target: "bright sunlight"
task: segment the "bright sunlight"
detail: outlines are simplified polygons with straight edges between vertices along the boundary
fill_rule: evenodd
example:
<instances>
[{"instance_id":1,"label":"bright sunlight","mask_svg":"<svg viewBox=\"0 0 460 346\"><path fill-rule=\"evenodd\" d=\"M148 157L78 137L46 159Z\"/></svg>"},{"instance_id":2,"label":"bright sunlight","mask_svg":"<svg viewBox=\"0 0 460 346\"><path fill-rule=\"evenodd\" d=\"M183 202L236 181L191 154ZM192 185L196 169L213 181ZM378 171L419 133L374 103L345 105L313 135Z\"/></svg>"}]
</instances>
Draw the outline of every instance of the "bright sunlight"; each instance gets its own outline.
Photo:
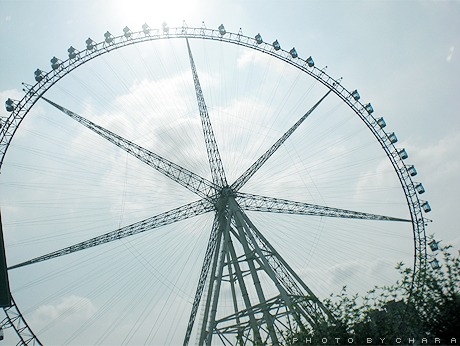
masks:
<instances>
[{"instance_id":1,"label":"bright sunlight","mask_svg":"<svg viewBox=\"0 0 460 346\"><path fill-rule=\"evenodd\" d=\"M166 22L174 26L178 26L182 24L182 21L194 17L197 11L198 6L197 1L191 0L160 1L158 0L130 0L132 1L119 0L114 3L115 14L126 23L130 25L139 25L146 23L153 28L161 27L162 22Z\"/></svg>"}]
</instances>

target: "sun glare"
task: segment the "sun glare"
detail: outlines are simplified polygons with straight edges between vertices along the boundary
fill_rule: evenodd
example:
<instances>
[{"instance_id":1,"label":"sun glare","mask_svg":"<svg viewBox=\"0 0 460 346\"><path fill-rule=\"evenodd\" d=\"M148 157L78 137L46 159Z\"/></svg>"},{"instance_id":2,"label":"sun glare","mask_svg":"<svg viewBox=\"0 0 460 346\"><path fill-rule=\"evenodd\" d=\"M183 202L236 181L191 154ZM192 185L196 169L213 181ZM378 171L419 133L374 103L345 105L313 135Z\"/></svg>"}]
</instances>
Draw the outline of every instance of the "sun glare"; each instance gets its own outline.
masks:
<instances>
[{"instance_id":1,"label":"sun glare","mask_svg":"<svg viewBox=\"0 0 460 346\"><path fill-rule=\"evenodd\" d=\"M117 1L114 6L116 9L116 13L123 21L132 25L141 25L142 23L146 23L153 27L160 27L163 22L166 22L171 25L177 26L181 25L183 21L192 17L197 6L195 1L179 0L174 1L140 0L123 1Z\"/></svg>"}]
</instances>

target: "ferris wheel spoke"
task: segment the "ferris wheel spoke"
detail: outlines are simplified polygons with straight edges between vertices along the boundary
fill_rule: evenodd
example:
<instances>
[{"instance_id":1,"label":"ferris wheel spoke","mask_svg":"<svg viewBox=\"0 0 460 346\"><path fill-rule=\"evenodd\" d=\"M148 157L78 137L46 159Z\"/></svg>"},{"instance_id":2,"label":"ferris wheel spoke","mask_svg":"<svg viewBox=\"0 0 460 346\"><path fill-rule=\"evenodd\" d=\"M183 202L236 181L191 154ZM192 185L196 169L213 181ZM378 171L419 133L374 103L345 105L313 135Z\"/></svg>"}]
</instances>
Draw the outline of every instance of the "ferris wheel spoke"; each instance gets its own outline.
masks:
<instances>
[{"instance_id":1,"label":"ferris wheel spoke","mask_svg":"<svg viewBox=\"0 0 460 346\"><path fill-rule=\"evenodd\" d=\"M148 165L169 178L185 187L199 196L212 202L213 197L217 192L217 186L208 180L190 171L185 168L166 159L110 131L71 111L42 96L44 100L81 124L112 143L123 150L137 158Z\"/></svg>"},{"instance_id":2,"label":"ferris wheel spoke","mask_svg":"<svg viewBox=\"0 0 460 346\"><path fill-rule=\"evenodd\" d=\"M291 135L304 121L319 105L331 92L333 90L331 89L307 112L287 131L256 161L231 185L232 191L237 191L241 189L251 178L265 163Z\"/></svg>"},{"instance_id":3,"label":"ferris wheel spoke","mask_svg":"<svg viewBox=\"0 0 460 346\"><path fill-rule=\"evenodd\" d=\"M388 216L373 214L336 208L282 199L244 193L236 193L236 200L242 209L249 211L256 211L276 213L318 216L341 218L371 220L390 221L407 222L411 222L411 220L404 219Z\"/></svg>"},{"instance_id":4,"label":"ferris wheel spoke","mask_svg":"<svg viewBox=\"0 0 460 346\"><path fill-rule=\"evenodd\" d=\"M186 39L190 63L192 71L196 95L199 109L203 132L207 151L208 158L212 175L213 181L216 185L223 187L228 186L221 158L209 116L196 69L188 39Z\"/></svg>"},{"instance_id":5,"label":"ferris wheel spoke","mask_svg":"<svg viewBox=\"0 0 460 346\"><path fill-rule=\"evenodd\" d=\"M199 200L182 206L143 220L121 228L73 245L61 249L20 263L7 268L10 270L59 257L86 249L90 248L151 230L183 220L204 214L214 209L214 206L205 199Z\"/></svg>"},{"instance_id":6,"label":"ferris wheel spoke","mask_svg":"<svg viewBox=\"0 0 460 346\"><path fill-rule=\"evenodd\" d=\"M202 267L194 300L191 311L184 341L184 345L188 345L198 310L206 283L207 278L211 267L212 260L214 257L214 262L216 262L217 258L214 254L218 243L220 242L221 235L218 231L219 223L218 214L216 213L206 251L205 256Z\"/></svg>"}]
</instances>

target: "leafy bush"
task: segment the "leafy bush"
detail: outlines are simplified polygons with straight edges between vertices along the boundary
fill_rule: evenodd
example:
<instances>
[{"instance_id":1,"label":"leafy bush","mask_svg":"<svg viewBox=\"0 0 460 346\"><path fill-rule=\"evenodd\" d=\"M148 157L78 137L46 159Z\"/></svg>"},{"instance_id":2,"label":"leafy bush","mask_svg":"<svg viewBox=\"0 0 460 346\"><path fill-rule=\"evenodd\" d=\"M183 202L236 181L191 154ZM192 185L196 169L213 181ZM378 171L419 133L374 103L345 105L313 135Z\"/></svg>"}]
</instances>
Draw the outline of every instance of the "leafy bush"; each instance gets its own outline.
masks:
<instances>
[{"instance_id":1,"label":"leafy bush","mask_svg":"<svg viewBox=\"0 0 460 346\"><path fill-rule=\"evenodd\" d=\"M442 263L435 261L419 272L417 278L425 282L425 286L412 290L412 279L413 269L406 267L403 263L399 263L396 267L402 277L393 286L376 287L368 292L364 297L349 294L345 286L338 295L332 295L324 301L325 306L335 315L336 319L335 323L327 322L293 335L291 340L293 345L325 345L376 344L380 345L409 344L430 344L443 345L460 344L460 251L455 257L451 245L438 248L437 253L442 255Z\"/></svg>"}]
</instances>

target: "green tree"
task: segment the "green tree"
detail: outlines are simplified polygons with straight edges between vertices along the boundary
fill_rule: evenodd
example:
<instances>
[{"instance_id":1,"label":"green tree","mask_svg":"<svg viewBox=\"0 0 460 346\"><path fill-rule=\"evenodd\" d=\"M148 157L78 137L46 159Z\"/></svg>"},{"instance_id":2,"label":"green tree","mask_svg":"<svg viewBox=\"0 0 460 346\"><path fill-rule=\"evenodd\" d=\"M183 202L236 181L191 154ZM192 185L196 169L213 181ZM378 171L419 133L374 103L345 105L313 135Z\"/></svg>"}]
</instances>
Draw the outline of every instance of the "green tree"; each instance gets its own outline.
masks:
<instances>
[{"instance_id":1,"label":"green tree","mask_svg":"<svg viewBox=\"0 0 460 346\"><path fill-rule=\"evenodd\" d=\"M436 249L437 256L442 256L441 264L434 256L426 267L417 274L425 284L416 290L412 289L413 269L407 267L402 263L398 263L396 267L402 277L394 285L374 288L362 297L348 294L345 286L339 294L332 295L324 302L327 307L336 317L335 323L324 323L291 336L292 344L305 345L307 339L309 344L323 344L326 339L328 344L341 345L349 345L352 338L354 344L379 344L392 345L399 341L403 344L408 343L410 338L416 344L437 344L450 345L453 339L460 345L460 251L455 257L451 245Z\"/></svg>"}]
</instances>

